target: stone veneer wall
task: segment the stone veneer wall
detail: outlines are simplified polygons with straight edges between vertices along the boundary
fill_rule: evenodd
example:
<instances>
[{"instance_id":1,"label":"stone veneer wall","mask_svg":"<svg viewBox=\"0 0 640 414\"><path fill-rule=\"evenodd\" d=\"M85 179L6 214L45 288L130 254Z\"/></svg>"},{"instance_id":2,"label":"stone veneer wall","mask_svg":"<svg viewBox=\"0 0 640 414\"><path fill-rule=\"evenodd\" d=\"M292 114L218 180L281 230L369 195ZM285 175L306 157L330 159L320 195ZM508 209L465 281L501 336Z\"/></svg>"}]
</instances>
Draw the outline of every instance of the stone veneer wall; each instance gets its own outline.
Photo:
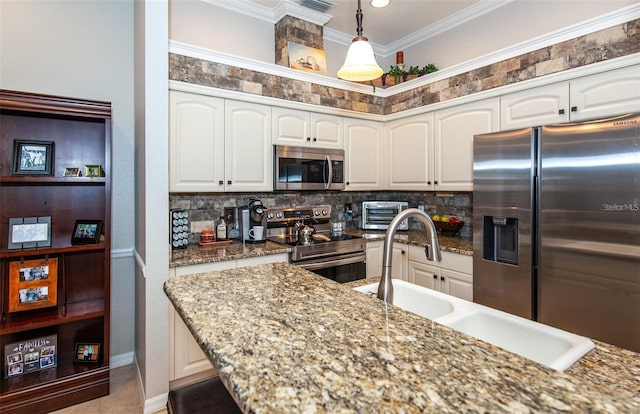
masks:
<instances>
[{"instance_id":1,"label":"stone veneer wall","mask_svg":"<svg viewBox=\"0 0 640 414\"><path fill-rule=\"evenodd\" d=\"M289 67L288 41L316 49L323 50L323 27L319 25L287 15L275 24L275 64L282 66Z\"/></svg>"},{"instance_id":2,"label":"stone veneer wall","mask_svg":"<svg viewBox=\"0 0 640 414\"><path fill-rule=\"evenodd\" d=\"M626 23L563 42L445 79L385 98L374 96L253 71L171 53L169 57L169 78L173 80L287 100L375 114L389 114L451 99L590 64L640 52L640 18Z\"/></svg>"},{"instance_id":3,"label":"stone veneer wall","mask_svg":"<svg viewBox=\"0 0 640 414\"><path fill-rule=\"evenodd\" d=\"M193 194L189 193L177 193L171 194L169 200L171 209L188 210L191 228L190 243L197 243L200 232L207 228L213 228L213 223L223 215L225 207L240 207L248 204L248 197L254 195L260 198L266 207L313 206L327 204L332 206L332 220L340 220L343 216L345 203L351 203L354 212L353 220L346 225L360 229L361 202L366 201L382 200L407 201L410 207L425 206L425 210L429 215L438 214L455 215L466 223L459 235L466 237L471 237L472 193L459 193L447 195L441 195L423 192L386 192L284 192L262 193L226 193L222 194L208 193ZM411 227L418 229L423 228L421 223L412 221Z\"/></svg>"}]
</instances>

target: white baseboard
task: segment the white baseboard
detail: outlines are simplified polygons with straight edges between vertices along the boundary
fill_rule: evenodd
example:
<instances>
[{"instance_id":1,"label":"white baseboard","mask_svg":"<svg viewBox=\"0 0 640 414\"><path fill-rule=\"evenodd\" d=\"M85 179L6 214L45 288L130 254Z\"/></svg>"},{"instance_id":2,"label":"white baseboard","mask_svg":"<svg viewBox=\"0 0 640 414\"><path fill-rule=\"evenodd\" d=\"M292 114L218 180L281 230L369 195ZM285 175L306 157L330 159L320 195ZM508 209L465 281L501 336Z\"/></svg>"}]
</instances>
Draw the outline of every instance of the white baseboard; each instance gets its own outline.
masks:
<instances>
[{"instance_id":1,"label":"white baseboard","mask_svg":"<svg viewBox=\"0 0 640 414\"><path fill-rule=\"evenodd\" d=\"M109 364L111 369L117 368L131 364L134 362L134 352L129 352L127 353L111 356Z\"/></svg>"},{"instance_id":2,"label":"white baseboard","mask_svg":"<svg viewBox=\"0 0 640 414\"><path fill-rule=\"evenodd\" d=\"M150 399L146 399L144 388L140 371L136 360L134 355L134 362L137 375L137 380L139 391L140 399L143 403L143 414L153 414L166 409L168 398L168 393L159 395L155 397Z\"/></svg>"}]
</instances>

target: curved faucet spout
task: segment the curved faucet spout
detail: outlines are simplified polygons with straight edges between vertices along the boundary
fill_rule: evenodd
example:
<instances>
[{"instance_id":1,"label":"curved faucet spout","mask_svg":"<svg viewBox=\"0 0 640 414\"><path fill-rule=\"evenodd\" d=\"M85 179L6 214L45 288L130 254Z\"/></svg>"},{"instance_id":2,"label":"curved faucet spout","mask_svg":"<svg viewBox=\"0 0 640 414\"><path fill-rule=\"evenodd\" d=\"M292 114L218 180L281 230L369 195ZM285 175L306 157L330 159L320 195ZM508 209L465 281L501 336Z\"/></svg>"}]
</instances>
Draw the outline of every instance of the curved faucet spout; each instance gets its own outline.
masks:
<instances>
[{"instance_id":1,"label":"curved faucet spout","mask_svg":"<svg viewBox=\"0 0 640 414\"><path fill-rule=\"evenodd\" d=\"M393 291L391 271L394 236L402 221L409 217L416 217L422 221L430 238L430 247L427 251L427 259L431 261L441 261L441 254L434 223L431 219L424 211L414 208L410 208L402 211L393 218L386 232L384 242L383 255L382 276L378 287L377 296L380 299L388 303L393 303Z\"/></svg>"}]
</instances>

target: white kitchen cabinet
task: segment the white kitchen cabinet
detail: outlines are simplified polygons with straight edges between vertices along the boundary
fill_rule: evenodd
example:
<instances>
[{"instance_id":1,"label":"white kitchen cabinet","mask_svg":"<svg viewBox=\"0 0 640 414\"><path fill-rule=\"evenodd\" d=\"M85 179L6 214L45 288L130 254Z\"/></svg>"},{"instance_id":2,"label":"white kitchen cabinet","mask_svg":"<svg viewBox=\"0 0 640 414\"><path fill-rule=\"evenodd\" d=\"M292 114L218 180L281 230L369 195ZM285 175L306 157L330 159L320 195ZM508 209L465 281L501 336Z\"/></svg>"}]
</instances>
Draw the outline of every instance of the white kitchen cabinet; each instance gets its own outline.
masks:
<instances>
[{"instance_id":1,"label":"white kitchen cabinet","mask_svg":"<svg viewBox=\"0 0 640 414\"><path fill-rule=\"evenodd\" d=\"M441 252L442 256L442 262L433 262L426 259L424 247L416 246L411 245L409 249L408 272L408 281L413 283L467 300L473 301L473 279L472 275L473 269L472 256L468 256L449 252Z\"/></svg>"},{"instance_id":2,"label":"white kitchen cabinet","mask_svg":"<svg viewBox=\"0 0 640 414\"><path fill-rule=\"evenodd\" d=\"M610 71L594 75L578 78L570 82L570 121L578 121L601 118L626 113L640 111L640 65Z\"/></svg>"},{"instance_id":3,"label":"white kitchen cabinet","mask_svg":"<svg viewBox=\"0 0 640 414\"><path fill-rule=\"evenodd\" d=\"M383 173L384 167L384 129L381 122L347 118L344 120L345 140L346 175L346 191L374 191L383 189L384 177Z\"/></svg>"},{"instance_id":4,"label":"white kitchen cabinet","mask_svg":"<svg viewBox=\"0 0 640 414\"><path fill-rule=\"evenodd\" d=\"M170 304L169 319L169 337L170 373L171 387L174 388L216 375L215 370L176 311ZM170 269L170 276L182 276L204 272L209 272L263 264L288 261L288 254L279 254L255 257L244 259L223 261L190 266L184 266Z\"/></svg>"},{"instance_id":5,"label":"white kitchen cabinet","mask_svg":"<svg viewBox=\"0 0 640 414\"><path fill-rule=\"evenodd\" d=\"M304 111L278 107L272 107L272 143L275 145L289 145L293 146L327 148L344 149L344 121L342 117L338 116Z\"/></svg>"},{"instance_id":6,"label":"white kitchen cabinet","mask_svg":"<svg viewBox=\"0 0 640 414\"><path fill-rule=\"evenodd\" d=\"M263 105L223 99L192 93L177 91L170 91L170 133L169 158L170 192L224 192L271 191L273 187L273 153L271 143L271 107Z\"/></svg>"},{"instance_id":7,"label":"white kitchen cabinet","mask_svg":"<svg viewBox=\"0 0 640 414\"><path fill-rule=\"evenodd\" d=\"M273 191L273 153L271 141L271 107L263 105L238 101L226 100L225 108L225 191L243 192L252 191Z\"/></svg>"},{"instance_id":8,"label":"white kitchen cabinet","mask_svg":"<svg viewBox=\"0 0 640 414\"><path fill-rule=\"evenodd\" d=\"M640 111L640 67L632 66L583 77L572 80L525 90L501 96L501 130L531 127L556 123L571 122L608 117L625 113Z\"/></svg>"},{"instance_id":9,"label":"white kitchen cabinet","mask_svg":"<svg viewBox=\"0 0 640 414\"><path fill-rule=\"evenodd\" d=\"M569 120L569 83L563 82L561 83L543 86L505 95L501 97L501 130L509 130L565 122Z\"/></svg>"},{"instance_id":10,"label":"white kitchen cabinet","mask_svg":"<svg viewBox=\"0 0 640 414\"><path fill-rule=\"evenodd\" d=\"M170 106L169 129L169 154L170 192L202 192L221 191L224 186L219 186L219 181L224 179L224 122L225 116L224 99L196 94L177 91L170 91L169 100Z\"/></svg>"},{"instance_id":11,"label":"white kitchen cabinet","mask_svg":"<svg viewBox=\"0 0 640 414\"><path fill-rule=\"evenodd\" d=\"M382 273L383 255L383 241L374 241L366 243L366 268L367 278L381 277ZM408 245L401 243L393 243L392 262L392 278L404 280L408 280Z\"/></svg>"},{"instance_id":12,"label":"white kitchen cabinet","mask_svg":"<svg viewBox=\"0 0 640 414\"><path fill-rule=\"evenodd\" d=\"M490 98L437 111L434 115L435 137L433 154L435 159L432 164L434 168L434 190L439 191L473 191L473 143L474 135L479 134L498 131L500 126L500 98Z\"/></svg>"},{"instance_id":13,"label":"white kitchen cabinet","mask_svg":"<svg viewBox=\"0 0 640 414\"><path fill-rule=\"evenodd\" d=\"M370 278L381 277L382 273L383 241L368 241L366 244L366 278Z\"/></svg>"},{"instance_id":14,"label":"white kitchen cabinet","mask_svg":"<svg viewBox=\"0 0 640 414\"><path fill-rule=\"evenodd\" d=\"M433 139L433 114L429 113L409 117L387 123L386 146L386 176L385 189L392 190L422 191L433 190Z\"/></svg>"}]
</instances>

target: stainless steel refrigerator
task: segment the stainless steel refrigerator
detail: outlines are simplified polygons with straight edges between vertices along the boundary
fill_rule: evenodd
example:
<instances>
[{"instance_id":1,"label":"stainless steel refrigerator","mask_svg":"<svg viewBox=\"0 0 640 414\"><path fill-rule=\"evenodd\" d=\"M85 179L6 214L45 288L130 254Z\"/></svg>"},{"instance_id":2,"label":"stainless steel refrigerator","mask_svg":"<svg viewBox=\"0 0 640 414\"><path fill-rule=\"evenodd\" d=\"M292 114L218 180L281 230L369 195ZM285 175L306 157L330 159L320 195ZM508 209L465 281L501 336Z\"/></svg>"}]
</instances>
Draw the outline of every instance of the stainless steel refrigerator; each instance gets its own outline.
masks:
<instances>
[{"instance_id":1,"label":"stainless steel refrigerator","mask_svg":"<svg viewBox=\"0 0 640 414\"><path fill-rule=\"evenodd\" d=\"M475 136L474 143L473 239L474 255L474 301L572 332L640 352L640 114L631 114L597 121L537 127Z\"/></svg>"}]
</instances>

